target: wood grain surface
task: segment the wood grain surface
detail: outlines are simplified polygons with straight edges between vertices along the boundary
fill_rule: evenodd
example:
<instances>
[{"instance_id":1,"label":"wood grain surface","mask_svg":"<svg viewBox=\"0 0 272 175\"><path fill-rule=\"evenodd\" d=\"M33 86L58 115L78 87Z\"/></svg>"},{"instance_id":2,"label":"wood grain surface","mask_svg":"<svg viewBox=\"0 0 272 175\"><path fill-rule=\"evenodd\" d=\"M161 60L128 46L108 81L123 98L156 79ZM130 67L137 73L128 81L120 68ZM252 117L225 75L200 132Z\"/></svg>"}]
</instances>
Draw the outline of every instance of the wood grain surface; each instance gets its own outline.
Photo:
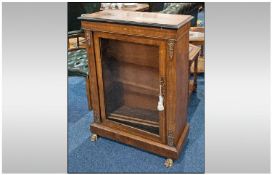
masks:
<instances>
[{"instance_id":1,"label":"wood grain surface","mask_svg":"<svg viewBox=\"0 0 272 175\"><path fill-rule=\"evenodd\" d=\"M104 10L95 13L82 15L79 19L84 20L91 21L104 22L117 23L126 24L130 24L144 26L157 27L164 28L177 29L179 28L190 21L193 17L189 15L184 15L164 14L160 13L144 12L136 12L120 10Z\"/></svg>"}]
</instances>

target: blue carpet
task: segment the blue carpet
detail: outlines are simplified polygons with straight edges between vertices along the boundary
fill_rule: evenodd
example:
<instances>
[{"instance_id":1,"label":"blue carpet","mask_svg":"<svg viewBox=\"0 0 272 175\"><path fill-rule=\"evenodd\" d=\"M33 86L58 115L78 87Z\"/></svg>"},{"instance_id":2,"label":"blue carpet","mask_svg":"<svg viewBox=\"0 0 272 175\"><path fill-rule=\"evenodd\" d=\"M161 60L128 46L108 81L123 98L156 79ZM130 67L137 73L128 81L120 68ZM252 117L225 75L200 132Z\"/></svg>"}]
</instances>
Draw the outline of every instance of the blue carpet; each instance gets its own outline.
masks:
<instances>
[{"instance_id":1,"label":"blue carpet","mask_svg":"<svg viewBox=\"0 0 272 175\"><path fill-rule=\"evenodd\" d=\"M89 113L88 104L86 96L86 88L85 79L84 77L80 77L72 76L68 78L68 122L70 123L74 123L81 119L82 117L88 113Z\"/></svg>"},{"instance_id":2,"label":"blue carpet","mask_svg":"<svg viewBox=\"0 0 272 175\"><path fill-rule=\"evenodd\" d=\"M200 75L198 79L198 84L197 93L192 94L190 101L190 105L188 113L188 118L190 125L190 130L187 141L179 159L174 162L174 166L168 169L163 166L165 158L132 147L127 145L123 144L101 137L95 142L91 142L89 139L90 134L89 127L90 122L93 120L92 112L88 111L86 96L85 81L84 77L69 77L68 80L68 172L71 173L204 173L204 75Z\"/></svg>"}]
</instances>

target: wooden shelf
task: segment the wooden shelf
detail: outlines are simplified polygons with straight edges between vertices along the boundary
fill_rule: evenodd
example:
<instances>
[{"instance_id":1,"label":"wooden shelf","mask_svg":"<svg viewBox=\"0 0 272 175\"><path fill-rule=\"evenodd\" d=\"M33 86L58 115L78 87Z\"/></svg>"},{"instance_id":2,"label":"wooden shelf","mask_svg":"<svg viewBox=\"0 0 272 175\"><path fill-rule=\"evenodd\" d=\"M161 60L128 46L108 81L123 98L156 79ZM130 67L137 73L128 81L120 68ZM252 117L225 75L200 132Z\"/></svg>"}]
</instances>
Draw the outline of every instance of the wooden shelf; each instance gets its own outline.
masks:
<instances>
[{"instance_id":1,"label":"wooden shelf","mask_svg":"<svg viewBox=\"0 0 272 175\"><path fill-rule=\"evenodd\" d=\"M134 108L124 105L114 111L109 115L114 116L125 118L137 121L142 121L146 123L151 123L149 124L157 125L159 120L159 115L158 111L148 110L146 109ZM132 116L134 117L131 117Z\"/></svg>"},{"instance_id":2,"label":"wooden shelf","mask_svg":"<svg viewBox=\"0 0 272 175\"><path fill-rule=\"evenodd\" d=\"M130 91L138 93L147 95L158 96L159 92L159 89L152 88L152 87L141 84L138 84L131 81L131 82L128 81L118 80L118 82L122 83L124 88L125 89L129 91Z\"/></svg>"},{"instance_id":3,"label":"wooden shelf","mask_svg":"<svg viewBox=\"0 0 272 175\"><path fill-rule=\"evenodd\" d=\"M118 83L122 84L123 89L126 90L147 95L158 96L159 92L159 72L158 68L151 67L147 66L139 65L130 62L126 62L122 60L123 61L112 61L112 66L108 65L102 68L104 70L103 74L105 89L111 89L114 84L118 82ZM116 72L108 71L106 70L111 70L109 69L113 67L116 66Z\"/></svg>"},{"instance_id":4,"label":"wooden shelf","mask_svg":"<svg viewBox=\"0 0 272 175\"><path fill-rule=\"evenodd\" d=\"M115 110L111 113L108 114L108 119L114 120L114 121L125 124L130 126L148 131L153 133L159 130L159 115L158 111L149 110L145 109L134 108L127 106L124 105ZM149 127L150 129L150 130L148 129Z\"/></svg>"}]
</instances>

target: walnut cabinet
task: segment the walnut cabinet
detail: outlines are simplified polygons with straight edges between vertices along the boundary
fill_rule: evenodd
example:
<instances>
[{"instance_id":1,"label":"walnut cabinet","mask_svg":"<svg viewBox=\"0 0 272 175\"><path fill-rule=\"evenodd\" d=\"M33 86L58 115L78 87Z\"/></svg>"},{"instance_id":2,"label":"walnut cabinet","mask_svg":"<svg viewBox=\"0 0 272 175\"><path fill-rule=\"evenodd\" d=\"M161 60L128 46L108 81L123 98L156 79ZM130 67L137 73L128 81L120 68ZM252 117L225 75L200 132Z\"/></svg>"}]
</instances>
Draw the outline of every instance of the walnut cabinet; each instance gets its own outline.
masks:
<instances>
[{"instance_id":1,"label":"walnut cabinet","mask_svg":"<svg viewBox=\"0 0 272 175\"><path fill-rule=\"evenodd\" d=\"M172 165L173 161L178 158L186 139L189 129L189 125L187 121L187 112L189 93L189 63L188 59L189 53L189 31L191 16L183 15L174 15L143 12L132 12L116 10L106 10L91 14L85 14L80 17L82 26L85 32L87 47L89 69L90 79L89 84L92 101L94 120L89 127L93 133L92 140L95 141L98 136L109 138L168 158L165 164L168 167Z\"/></svg>"}]
</instances>

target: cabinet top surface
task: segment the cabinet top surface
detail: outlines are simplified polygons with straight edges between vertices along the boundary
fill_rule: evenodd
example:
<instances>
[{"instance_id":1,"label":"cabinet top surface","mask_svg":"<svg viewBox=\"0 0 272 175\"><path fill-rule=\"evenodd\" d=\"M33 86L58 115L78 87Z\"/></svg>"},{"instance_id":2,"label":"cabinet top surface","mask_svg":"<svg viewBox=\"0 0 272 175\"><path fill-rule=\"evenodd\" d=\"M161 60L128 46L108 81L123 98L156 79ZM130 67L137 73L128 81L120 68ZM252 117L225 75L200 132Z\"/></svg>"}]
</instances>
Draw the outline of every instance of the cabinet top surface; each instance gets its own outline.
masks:
<instances>
[{"instance_id":1,"label":"cabinet top surface","mask_svg":"<svg viewBox=\"0 0 272 175\"><path fill-rule=\"evenodd\" d=\"M127 24L142 26L153 27L165 28L172 29L177 29L179 28L190 21L193 17L189 15L182 15L164 14L160 13L144 12L135 12L120 10L105 10L90 14L85 14L78 18L79 19L87 21L104 22L112 23Z\"/></svg>"}]
</instances>

